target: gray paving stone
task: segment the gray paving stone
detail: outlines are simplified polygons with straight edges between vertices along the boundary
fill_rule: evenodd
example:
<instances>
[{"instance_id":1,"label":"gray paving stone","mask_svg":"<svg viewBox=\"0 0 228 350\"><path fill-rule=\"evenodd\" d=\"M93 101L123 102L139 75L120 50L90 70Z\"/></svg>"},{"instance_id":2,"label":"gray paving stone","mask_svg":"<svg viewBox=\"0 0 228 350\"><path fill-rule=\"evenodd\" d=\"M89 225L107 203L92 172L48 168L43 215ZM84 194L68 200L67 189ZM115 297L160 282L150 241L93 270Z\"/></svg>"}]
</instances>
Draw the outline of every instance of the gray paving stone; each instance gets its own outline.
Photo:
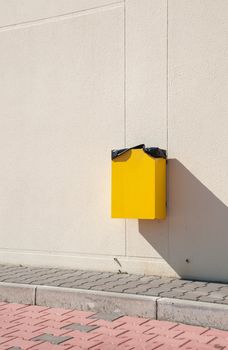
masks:
<instances>
[{"instance_id":1,"label":"gray paving stone","mask_svg":"<svg viewBox=\"0 0 228 350\"><path fill-rule=\"evenodd\" d=\"M157 279L159 280L154 280L148 283L149 287L151 288L155 288L159 287L163 284L165 284L160 280L162 279Z\"/></svg>"},{"instance_id":2,"label":"gray paving stone","mask_svg":"<svg viewBox=\"0 0 228 350\"><path fill-rule=\"evenodd\" d=\"M92 287L91 286L90 290L101 291L108 291L109 289L109 287L105 287L105 285L97 285Z\"/></svg>"},{"instance_id":3,"label":"gray paving stone","mask_svg":"<svg viewBox=\"0 0 228 350\"><path fill-rule=\"evenodd\" d=\"M99 327L97 326L85 325L77 324L79 323L75 323L68 325L61 328L62 329L73 330L77 330L84 333L87 333Z\"/></svg>"},{"instance_id":4,"label":"gray paving stone","mask_svg":"<svg viewBox=\"0 0 228 350\"><path fill-rule=\"evenodd\" d=\"M185 280L181 280L177 279L172 281L168 284L172 287L170 288L174 288L181 287L183 286L189 283L189 282Z\"/></svg>"},{"instance_id":5,"label":"gray paving stone","mask_svg":"<svg viewBox=\"0 0 228 350\"><path fill-rule=\"evenodd\" d=\"M124 293L135 294L145 294L143 293L147 292L148 288L145 286L140 286L138 287L129 289L125 289L124 292Z\"/></svg>"},{"instance_id":6,"label":"gray paving stone","mask_svg":"<svg viewBox=\"0 0 228 350\"><path fill-rule=\"evenodd\" d=\"M220 291L216 291L212 292L208 295L211 297L217 299L223 299L227 297L228 296L227 293Z\"/></svg>"},{"instance_id":7,"label":"gray paving stone","mask_svg":"<svg viewBox=\"0 0 228 350\"><path fill-rule=\"evenodd\" d=\"M172 290L175 290L177 292L188 292L195 291L196 289L193 284L185 284L185 285L178 287L173 288Z\"/></svg>"},{"instance_id":8,"label":"gray paving stone","mask_svg":"<svg viewBox=\"0 0 228 350\"><path fill-rule=\"evenodd\" d=\"M72 339L72 337L66 336L55 336L51 334L47 334L45 333L41 335L33 338L30 340L37 341L43 341L48 342L55 345L58 345L70 339Z\"/></svg>"},{"instance_id":9,"label":"gray paving stone","mask_svg":"<svg viewBox=\"0 0 228 350\"><path fill-rule=\"evenodd\" d=\"M228 286L223 286L218 290L221 291L223 293L227 293L228 296Z\"/></svg>"},{"instance_id":10,"label":"gray paving stone","mask_svg":"<svg viewBox=\"0 0 228 350\"><path fill-rule=\"evenodd\" d=\"M157 288L152 288L148 289L145 293L144 291L143 295L154 296L156 297L160 295L159 294L162 292ZM127 294L127 291L126 292Z\"/></svg>"},{"instance_id":11,"label":"gray paving stone","mask_svg":"<svg viewBox=\"0 0 228 350\"><path fill-rule=\"evenodd\" d=\"M121 286L116 286L108 289L104 289L107 291L119 293L123 293L124 292L124 288L121 284ZM93 290L96 290L96 287L94 287Z\"/></svg>"},{"instance_id":12,"label":"gray paving stone","mask_svg":"<svg viewBox=\"0 0 228 350\"><path fill-rule=\"evenodd\" d=\"M188 292L184 294L184 298L187 300L193 300L197 301L202 295L203 294L199 293L192 291L193 292ZM207 296L207 294L204 295Z\"/></svg>"},{"instance_id":13,"label":"gray paving stone","mask_svg":"<svg viewBox=\"0 0 228 350\"><path fill-rule=\"evenodd\" d=\"M175 278L155 276L147 276L121 273L89 271L81 270L53 268L7 265L0 265L0 282L5 282L32 285L42 285L80 289L83 290L111 291L125 294L136 294L175 298L197 300L203 300L226 305L228 298L228 285L226 284L209 282L191 281Z\"/></svg>"},{"instance_id":14,"label":"gray paving stone","mask_svg":"<svg viewBox=\"0 0 228 350\"><path fill-rule=\"evenodd\" d=\"M160 297L175 298L182 298L180 299L184 298L184 293L177 293L173 291L166 291L168 292L163 292L159 294Z\"/></svg>"},{"instance_id":15,"label":"gray paving stone","mask_svg":"<svg viewBox=\"0 0 228 350\"><path fill-rule=\"evenodd\" d=\"M214 299L209 296L200 296L198 299L198 301L206 302L211 303L215 302L214 301Z\"/></svg>"}]
</instances>

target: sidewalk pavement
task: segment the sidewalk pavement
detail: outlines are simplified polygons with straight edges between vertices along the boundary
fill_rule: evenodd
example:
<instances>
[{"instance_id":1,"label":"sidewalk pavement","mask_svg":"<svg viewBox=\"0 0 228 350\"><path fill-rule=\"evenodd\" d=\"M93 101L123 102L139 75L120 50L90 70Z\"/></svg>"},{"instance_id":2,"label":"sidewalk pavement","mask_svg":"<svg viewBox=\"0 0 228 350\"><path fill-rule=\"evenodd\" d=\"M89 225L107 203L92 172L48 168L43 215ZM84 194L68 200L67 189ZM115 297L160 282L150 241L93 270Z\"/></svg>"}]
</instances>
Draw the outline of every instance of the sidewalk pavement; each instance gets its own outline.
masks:
<instances>
[{"instance_id":1,"label":"sidewalk pavement","mask_svg":"<svg viewBox=\"0 0 228 350\"><path fill-rule=\"evenodd\" d=\"M66 307L74 307L84 310L108 312L117 310L128 315L141 316L200 325L228 329L228 285L219 283L193 281L174 278L115 273L111 272L102 272L55 268L44 268L9 265L0 265L0 300L4 301L28 303L39 305Z\"/></svg>"},{"instance_id":2,"label":"sidewalk pavement","mask_svg":"<svg viewBox=\"0 0 228 350\"><path fill-rule=\"evenodd\" d=\"M68 309L52 308L19 304L14 304L0 303L0 350L7 350L73 350L156 350L176 350L180 349L185 350L228 350L228 332L219 330L192 326L171 322L154 320L146 318L131 317L114 314L106 314Z\"/></svg>"}]
</instances>

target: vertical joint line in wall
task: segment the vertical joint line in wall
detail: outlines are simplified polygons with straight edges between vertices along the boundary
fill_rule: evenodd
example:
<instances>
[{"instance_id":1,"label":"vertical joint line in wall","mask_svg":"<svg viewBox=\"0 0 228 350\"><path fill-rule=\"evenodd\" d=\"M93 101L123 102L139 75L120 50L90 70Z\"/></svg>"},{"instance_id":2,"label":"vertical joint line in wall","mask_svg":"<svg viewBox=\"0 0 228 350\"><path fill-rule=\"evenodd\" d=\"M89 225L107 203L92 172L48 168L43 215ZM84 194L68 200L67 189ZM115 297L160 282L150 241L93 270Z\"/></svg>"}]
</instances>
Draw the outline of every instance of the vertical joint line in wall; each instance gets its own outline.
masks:
<instances>
[{"instance_id":1,"label":"vertical joint line in wall","mask_svg":"<svg viewBox=\"0 0 228 350\"><path fill-rule=\"evenodd\" d=\"M167 145L167 156L168 158L169 148L169 0L165 0L167 1L167 10L166 14L167 18L166 27L166 40L167 38L166 47L166 51L167 49L166 56L166 105L166 115L167 141L166 139ZM167 218L167 257L169 262L170 256L170 228L169 215ZM169 199L168 196L168 192L166 189L167 197L167 212L169 209L168 204ZM169 172L169 170L167 167L167 172Z\"/></svg>"},{"instance_id":2,"label":"vertical joint line in wall","mask_svg":"<svg viewBox=\"0 0 228 350\"><path fill-rule=\"evenodd\" d=\"M169 0L167 0L167 10L166 14L167 18L166 29L166 142L167 152L168 154L169 142L169 119L168 121L169 113L169 32L168 28L169 24Z\"/></svg>"},{"instance_id":3,"label":"vertical joint line in wall","mask_svg":"<svg viewBox=\"0 0 228 350\"><path fill-rule=\"evenodd\" d=\"M124 90L124 146L125 148L127 143L127 139L126 135L127 133L126 126L127 122L126 121L127 116L126 101L126 0L124 0L124 34L123 32L124 38L124 88L123 86ZM124 226L125 244L125 257L127 254L127 222L125 218L124 222Z\"/></svg>"},{"instance_id":4,"label":"vertical joint line in wall","mask_svg":"<svg viewBox=\"0 0 228 350\"><path fill-rule=\"evenodd\" d=\"M124 99L124 147L126 147L126 0L124 2L124 34L123 32L124 38L124 68L124 87L123 85L124 93L123 91Z\"/></svg>"}]
</instances>

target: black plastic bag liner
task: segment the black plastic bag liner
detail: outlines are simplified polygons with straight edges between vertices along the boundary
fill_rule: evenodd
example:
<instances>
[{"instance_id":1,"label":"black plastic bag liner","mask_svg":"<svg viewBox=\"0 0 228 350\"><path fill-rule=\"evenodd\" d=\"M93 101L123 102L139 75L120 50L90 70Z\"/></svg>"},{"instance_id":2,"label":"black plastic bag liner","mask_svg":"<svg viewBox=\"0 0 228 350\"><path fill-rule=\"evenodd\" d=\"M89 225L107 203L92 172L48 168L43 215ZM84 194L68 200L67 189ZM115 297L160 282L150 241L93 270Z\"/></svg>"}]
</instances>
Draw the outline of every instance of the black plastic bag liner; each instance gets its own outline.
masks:
<instances>
[{"instance_id":1,"label":"black plastic bag liner","mask_svg":"<svg viewBox=\"0 0 228 350\"><path fill-rule=\"evenodd\" d=\"M162 158L166 159L167 155L165 150L155 147L145 147L144 143L136 146L128 148L113 150L112 150L111 154L112 160L123 154L132 149L141 149L150 156L154 157L155 158Z\"/></svg>"}]
</instances>

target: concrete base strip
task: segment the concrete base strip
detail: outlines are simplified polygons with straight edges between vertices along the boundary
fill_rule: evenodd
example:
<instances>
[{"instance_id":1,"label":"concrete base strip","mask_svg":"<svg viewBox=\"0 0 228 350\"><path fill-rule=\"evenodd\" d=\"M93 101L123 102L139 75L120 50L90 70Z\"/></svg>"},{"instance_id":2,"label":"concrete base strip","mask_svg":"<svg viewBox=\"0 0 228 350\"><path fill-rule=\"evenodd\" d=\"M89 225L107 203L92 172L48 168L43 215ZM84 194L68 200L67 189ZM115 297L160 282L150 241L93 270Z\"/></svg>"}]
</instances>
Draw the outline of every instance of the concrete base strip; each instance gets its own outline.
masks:
<instances>
[{"instance_id":1,"label":"concrete base strip","mask_svg":"<svg viewBox=\"0 0 228 350\"><path fill-rule=\"evenodd\" d=\"M51 287L43 286L38 286L36 292L36 304L38 305L55 307L72 308L85 311L86 310L105 313L116 313L125 314L131 316L138 316L152 318L156 319L156 297L151 297L139 295L122 294L118 293L74 289L68 288Z\"/></svg>"},{"instance_id":2,"label":"concrete base strip","mask_svg":"<svg viewBox=\"0 0 228 350\"><path fill-rule=\"evenodd\" d=\"M0 301L4 302L8 302L26 304L35 304L35 300L36 286L19 284L13 283L5 283L1 282L0 285Z\"/></svg>"},{"instance_id":3,"label":"concrete base strip","mask_svg":"<svg viewBox=\"0 0 228 350\"><path fill-rule=\"evenodd\" d=\"M157 300L157 320L165 320L178 322L182 323L186 323L192 325L197 325L207 327L212 327L221 329L228 330L228 305L194 301L176 299L166 298L161 298Z\"/></svg>"},{"instance_id":4,"label":"concrete base strip","mask_svg":"<svg viewBox=\"0 0 228 350\"><path fill-rule=\"evenodd\" d=\"M156 298L158 297L108 292L96 291L68 288L45 286L37 286L12 283L6 283L2 282L0 285L0 301L53 307L72 308L84 311L88 310L96 312L109 313L115 313L133 316L139 316L161 320L165 320L221 329L228 330L228 305L210 303L169 298Z\"/></svg>"}]
</instances>

